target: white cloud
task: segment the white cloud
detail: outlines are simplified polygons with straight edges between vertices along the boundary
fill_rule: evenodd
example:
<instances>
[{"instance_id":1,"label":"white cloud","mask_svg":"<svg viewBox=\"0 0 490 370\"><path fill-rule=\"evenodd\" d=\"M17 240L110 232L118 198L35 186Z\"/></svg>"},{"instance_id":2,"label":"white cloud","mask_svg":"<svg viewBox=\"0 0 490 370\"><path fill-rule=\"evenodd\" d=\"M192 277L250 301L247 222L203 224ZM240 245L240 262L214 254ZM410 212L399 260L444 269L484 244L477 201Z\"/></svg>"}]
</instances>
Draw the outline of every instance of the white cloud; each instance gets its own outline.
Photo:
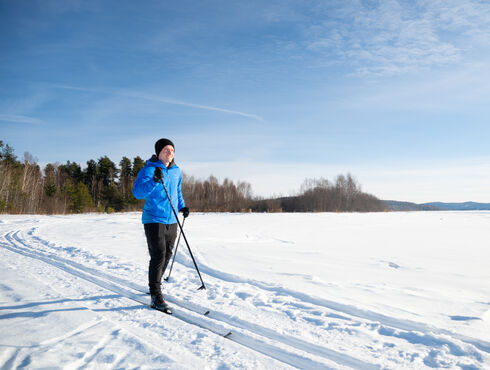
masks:
<instances>
[{"instance_id":1,"label":"white cloud","mask_svg":"<svg viewBox=\"0 0 490 370\"><path fill-rule=\"evenodd\" d=\"M1 114L0 115L0 121L30 124L40 124L43 122L42 121L36 118L21 115Z\"/></svg>"},{"instance_id":2,"label":"white cloud","mask_svg":"<svg viewBox=\"0 0 490 370\"><path fill-rule=\"evenodd\" d=\"M360 1L343 3L339 8L324 9L327 21L316 22L308 28L306 46L310 50L326 57L337 59L339 63L350 65L355 75L370 76L386 76L419 71L452 64L464 60L468 52L478 51L478 46L488 46L490 42L488 36L490 29L490 3L475 1L436 1L400 2L393 0L379 2L371 7Z\"/></svg>"},{"instance_id":3,"label":"white cloud","mask_svg":"<svg viewBox=\"0 0 490 370\"><path fill-rule=\"evenodd\" d=\"M457 69L439 72L434 72L424 78L413 79L402 81L388 82L384 84L379 84L366 85L362 90L352 93L346 97L340 98L332 103L335 107L346 110L357 110L365 112L375 110L379 110L386 113L395 111L408 112L455 112L460 111L470 113L480 108L487 110L490 103L490 86L487 82L490 77L490 71L487 63L466 64Z\"/></svg>"},{"instance_id":4,"label":"white cloud","mask_svg":"<svg viewBox=\"0 0 490 370\"><path fill-rule=\"evenodd\" d=\"M223 113L236 115L252 119L258 121L265 121L262 117L254 114L238 111L207 105L193 103L174 99L153 94L143 93L139 91L131 90L113 90L97 89L60 85L53 85L55 88L79 91L103 93L115 96L120 96L140 99L167 104L180 105L198 109L200 109L221 112Z\"/></svg>"},{"instance_id":5,"label":"white cloud","mask_svg":"<svg viewBox=\"0 0 490 370\"><path fill-rule=\"evenodd\" d=\"M252 114L238 111L221 108L212 106L192 103L159 96L157 95L147 94L136 92L126 92L122 91L116 93L119 95L138 98L146 100L164 103L168 104L181 105L199 109L201 109L222 112L224 113L237 115L253 119L259 121L263 121L263 118L257 115Z\"/></svg>"}]
</instances>

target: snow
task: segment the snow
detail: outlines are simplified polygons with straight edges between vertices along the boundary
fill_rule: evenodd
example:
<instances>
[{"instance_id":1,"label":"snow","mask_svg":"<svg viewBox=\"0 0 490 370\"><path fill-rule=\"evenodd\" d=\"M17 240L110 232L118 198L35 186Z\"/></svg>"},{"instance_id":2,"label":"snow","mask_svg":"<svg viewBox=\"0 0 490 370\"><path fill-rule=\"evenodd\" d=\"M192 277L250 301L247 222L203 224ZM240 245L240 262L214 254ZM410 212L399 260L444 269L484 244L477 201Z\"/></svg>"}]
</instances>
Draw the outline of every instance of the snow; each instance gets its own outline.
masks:
<instances>
[{"instance_id":1,"label":"snow","mask_svg":"<svg viewBox=\"0 0 490 370\"><path fill-rule=\"evenodd\" d=\"M201 284L185 245L181 242L171 277L163 292L176 314L171 317L148 308L147 281L148 254L140 213L104 215L96 214L70 216L0 215L0 368L24 368L201 368L222 369L245 368L391 368L452 368L473 369L490 368L490 211L469 211L465 212L403 212L352 214L319 213L311 214L192 214L185 222L186 235L198 264L207 289L197 290ZM226 338L222 336L231 330L232 334Z\"/></svg>"}]
</instances>

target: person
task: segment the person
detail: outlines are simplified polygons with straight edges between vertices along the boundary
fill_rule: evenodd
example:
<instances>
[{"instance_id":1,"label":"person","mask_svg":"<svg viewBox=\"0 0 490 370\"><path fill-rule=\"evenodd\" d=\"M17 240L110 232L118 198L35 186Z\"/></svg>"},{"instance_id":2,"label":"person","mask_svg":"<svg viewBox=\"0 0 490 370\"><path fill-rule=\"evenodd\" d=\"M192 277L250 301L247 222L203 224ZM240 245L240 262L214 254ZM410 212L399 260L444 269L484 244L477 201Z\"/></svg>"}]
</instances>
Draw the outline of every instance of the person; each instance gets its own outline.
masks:
<instances>
[{"instance_id":1,"label":"person","mask_svg":"<svg viewBox=\"0 0 490 370\"><path fill-rule=\"evenodd\" d=\"M185 206L181 188L182 176L181 171L174 161L175 147L171 140L162 137L155 144L155 154L148 160L146 164L139 172L133 187L133 195L138 199L145 199L145 204L143 208L142 218L150 256L148 279L151 298L151 307L168 313L172 313L164 299L161 288L162 278L171 256L177 233L177 220L172 209L172 205L182 212L185 219L189 214L189 208ZM162 181L165 185L167 192L165 191Z\"/></svg>"}]
</instances>

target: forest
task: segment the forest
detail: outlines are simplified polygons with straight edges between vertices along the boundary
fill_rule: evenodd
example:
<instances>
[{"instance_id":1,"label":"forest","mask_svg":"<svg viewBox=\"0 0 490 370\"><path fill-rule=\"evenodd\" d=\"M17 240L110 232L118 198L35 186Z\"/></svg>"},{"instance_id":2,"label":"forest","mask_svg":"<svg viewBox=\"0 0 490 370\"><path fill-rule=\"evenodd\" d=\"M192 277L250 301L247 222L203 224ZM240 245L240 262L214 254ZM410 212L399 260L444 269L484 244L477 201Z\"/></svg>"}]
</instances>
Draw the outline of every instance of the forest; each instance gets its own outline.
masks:
<instances>
[{"instance_id":1,"label":"forest","mask_svg":"<svg viewBox=\"0 0 490 370\"><path fill-rule=\"evenodd\" d=\"M141 211L145 200L136 200L132 194L132 186L140 169L144 167L145 161L139 156L132 158L123 157L117 165L107 156L89 160L83 168L79 164L68 160L65 164L49 163L41 169L33 155L25 151L22 161L18 159L12 147L0 140L0 213L23 214L63 214L93 212L110 212ZM197 179L184 173L182 183L182 192L187 205L192 211L205 212L369 212L386 210L384 203L373 195L362 192L360 185L351 174L337 176L334 182L324 179L305 179L298 195L271 199L264 199L254 196L250 183L239 181L235 182L226 178L221 182L212 175L205 179Z\"/></svg>"}]
</instances>

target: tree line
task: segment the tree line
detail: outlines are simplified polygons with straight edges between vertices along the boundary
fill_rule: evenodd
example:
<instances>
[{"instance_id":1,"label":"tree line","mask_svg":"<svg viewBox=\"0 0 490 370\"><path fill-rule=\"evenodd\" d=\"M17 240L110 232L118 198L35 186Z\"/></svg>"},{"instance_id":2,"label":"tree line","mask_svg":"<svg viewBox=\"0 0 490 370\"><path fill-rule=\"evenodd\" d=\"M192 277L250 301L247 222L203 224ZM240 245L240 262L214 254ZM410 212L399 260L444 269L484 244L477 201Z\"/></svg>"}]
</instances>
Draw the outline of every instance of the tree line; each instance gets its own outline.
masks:
<instances>
[{"instance_id":1,"label":"tree line","mask_svg":"<svg viewBox=\"0 0 490 370\"><path fill-rule=\"evenodd\" d=\"M316 179L306 179L301 187L300 194L295 196L255 201L252 207L253 211L272 212L276 211L285 212L377 212L386 211L387 209L383 201L370 194L362 192L361 186L351 174L345 175L338 175L333 183L324 178Z\"/></svg>"},{"instance_id":2,"label":"tree line","mask_svg":"<svg viewBox=\"0 0 490 370\"><path fill-rule=\"evenodd\" d=\"M118 166L105 155L97 160L88 160L84 169L77 163L68 161L64 164L54 163L47 164L42 171L31 154L25 153L22 161L18 160L12 147L0 141L0 212L9 213L40 213L55 214L78 213L90 211L108 212L139 209L140 205L131 192L133 183L138 171L144 166L145 162L139 157L135 157L132 161L126 157L121 160Z\"/></svg>"},{"instance_id":3,"label":"tree line","mask_svg":"<svg viewBox=\"0 0 490 370\"><path fill-rule=\"evenodd\" d=\"M142 209L145 201L135 199L132 193L132 188L137 175L146 162L139 156L130 159L124 156L118 165L106 156L87 161L85 168L74 162L68 161L64 164L50 162L42 170L36 160L30 153L24 153L23 160L18 159L12 147L0 140L0 213L31 214L61 214L91 212L138 211ZM221 182L213 175L203 181L183 173L182 190L186 205L194 211L211 212L283 212L354 211L380 211L385 210L382 202L373 196L362 192L359 185L351 175L339 176L334 184L325 179L310 179L305 181L298 196L273 199L259 199L253 196L251 185L246 182L225 179Z\"/></svg>"}]
</instances>

